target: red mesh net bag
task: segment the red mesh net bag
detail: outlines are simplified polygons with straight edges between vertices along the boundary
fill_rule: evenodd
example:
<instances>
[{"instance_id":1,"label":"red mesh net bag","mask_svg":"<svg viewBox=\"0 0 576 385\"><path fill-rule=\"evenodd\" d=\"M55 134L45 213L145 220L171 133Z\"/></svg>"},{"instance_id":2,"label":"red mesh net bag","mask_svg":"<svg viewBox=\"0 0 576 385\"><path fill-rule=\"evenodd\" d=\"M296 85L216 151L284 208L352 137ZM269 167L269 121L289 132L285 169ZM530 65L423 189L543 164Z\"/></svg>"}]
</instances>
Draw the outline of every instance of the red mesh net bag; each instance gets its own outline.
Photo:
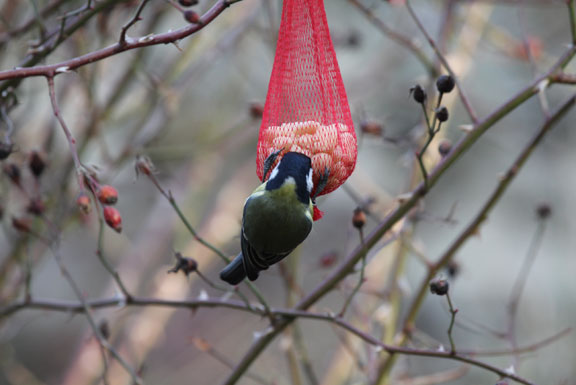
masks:
<instances>
[{"instance_id":1,"label":"red mesh net bag","mask_svg":"<svg viewBox=\"0 0 576 385\"><path fill-rule=\"evenodd\" d=\"M320 176L327 166L329 170L329 177L326 186L319 195L326 194L338 188L351 174L355 166L357 154L357 142L349 107L334 48L330 37L323 0L284 0L276 53L260 130L257 152L257 175L262 180L265 159L274 152L283 148L282 154L290 151L302 153L311 158L314 171L314 185L317 186Z\"/></svg>"}]
</instances>

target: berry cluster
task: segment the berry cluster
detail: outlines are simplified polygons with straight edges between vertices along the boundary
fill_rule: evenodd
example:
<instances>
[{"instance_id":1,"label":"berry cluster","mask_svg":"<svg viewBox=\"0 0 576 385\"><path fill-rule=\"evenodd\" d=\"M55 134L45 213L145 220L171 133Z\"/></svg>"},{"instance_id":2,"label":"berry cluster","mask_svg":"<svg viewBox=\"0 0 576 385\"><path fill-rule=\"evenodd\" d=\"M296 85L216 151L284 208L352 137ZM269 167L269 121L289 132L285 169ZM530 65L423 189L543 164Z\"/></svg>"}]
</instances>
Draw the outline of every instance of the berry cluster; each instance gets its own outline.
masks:
<instances>
[{"instance_id":1,"label":"berry cluster","mask_svg":"<svg viewBox=\"0 0 576 385\"><path fill-rule=\"evenodd\" d=\"M92 195L102 207L102 215L107 225L119 233L122 231L122 218L120 213L114 206L118 200L118 192L112 185L101 185L95 175L86 173L84 175L84 182ZM79 194L76 201L78 207L85 215L91 212L91 202L90 198L86 192L82 191Z\"/></svg>"},{"instance_id":2,"label":"berry cluster","mask_svg":"<svg viewBox=\"0 0 576 385\"><path fill-rule=\"evenodd\" d=\"M435 136L440 130L442 123L446 122L450 116L447 107L441 105L442 99L444 94L449 93L453 90L456 84L455 79L449 75L441 75L436 81L436 88L438 92L438 96L434 111L434 116L431 124L427 107L428 97L426 91L419 85L414 86L409 90L415 102L421 105L424 113L427 130L427 139L421 150L416 154L418 159L421 170L423 175L425 188L428 188L428 176L422 158L426 150ZM439 146L439 152L444 157L451 151L451 143L447 140L443 140Z\"/></svg>"},{"instance_id":3,"label":"berry cluster","mask_svg":"<svg viewBox=\"0 0 576 385\"><path fill-rule=\"evenodd\" d=\"M46 208L46 204L41 193L41 185L44 172L47 166L44 155L40 151L34 150L27 154L21 161L15 160L7 160L14 151L13 145L9 142L2 142L0 145L0 161L2 161L2 172L12 186L17 190L17 194L12 194L12 198L25 202L24 212L12 216L12 227L21 232L32 232L32 218L29 216L42 217ZM4 215L4 206L0 203L0 220ZM7 201L7 198L2 198L3 203Z\"/></svg>"}]
</instances>

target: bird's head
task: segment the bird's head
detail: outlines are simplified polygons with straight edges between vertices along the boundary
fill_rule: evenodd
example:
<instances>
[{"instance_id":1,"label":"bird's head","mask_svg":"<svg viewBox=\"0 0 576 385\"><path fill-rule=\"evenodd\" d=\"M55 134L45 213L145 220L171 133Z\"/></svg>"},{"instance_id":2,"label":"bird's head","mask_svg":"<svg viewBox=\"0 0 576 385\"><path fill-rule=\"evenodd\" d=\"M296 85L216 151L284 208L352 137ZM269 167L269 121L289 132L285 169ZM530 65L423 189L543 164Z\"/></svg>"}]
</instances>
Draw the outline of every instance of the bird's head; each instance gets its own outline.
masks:
<instances>
[{"instance_id":1,"label":"bird's head","mask_svg":"<svg viewBox=\"0 0 576 385\"><path fill-rule=\"evenodd\" d=\"M310 158L304 154L293 152L289 152L284 154L277 166L272 171L266 185L266 190L271 191L284 187L288 184L294 184L298 200L307 205L310 201L310 197L313 187L312 175L313 171Z\"/></svg>"}]
</instances>

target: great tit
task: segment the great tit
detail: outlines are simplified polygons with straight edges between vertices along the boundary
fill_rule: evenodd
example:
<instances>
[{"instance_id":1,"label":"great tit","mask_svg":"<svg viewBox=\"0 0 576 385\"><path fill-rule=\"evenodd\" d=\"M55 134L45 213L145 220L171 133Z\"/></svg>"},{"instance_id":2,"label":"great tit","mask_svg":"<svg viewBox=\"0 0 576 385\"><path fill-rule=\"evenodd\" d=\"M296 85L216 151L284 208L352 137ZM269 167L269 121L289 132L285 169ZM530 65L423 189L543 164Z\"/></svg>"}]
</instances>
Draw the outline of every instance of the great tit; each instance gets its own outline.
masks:
<instances>
[{"instance_id":1,"label":"great tit","mask_svg":"<svg viewBox=\"0 0 576 385\"><path fill-rule=\"evenodd\" d=\"M284 154L277 166L273 169L268 180L263 183L249 196L244 205L241 236L241 252L220 272L220 278L230 284L235 285L239 284L246 276L252 281L258 278L259 272L282 260L307 238L312 228L313 220L313 199L311 195L313 188L313 171L310 158L304 154L293 152ZM279 151L266 160L264 178L268 175L266 164L273 164Z\"/></svg>"}]
</instances>

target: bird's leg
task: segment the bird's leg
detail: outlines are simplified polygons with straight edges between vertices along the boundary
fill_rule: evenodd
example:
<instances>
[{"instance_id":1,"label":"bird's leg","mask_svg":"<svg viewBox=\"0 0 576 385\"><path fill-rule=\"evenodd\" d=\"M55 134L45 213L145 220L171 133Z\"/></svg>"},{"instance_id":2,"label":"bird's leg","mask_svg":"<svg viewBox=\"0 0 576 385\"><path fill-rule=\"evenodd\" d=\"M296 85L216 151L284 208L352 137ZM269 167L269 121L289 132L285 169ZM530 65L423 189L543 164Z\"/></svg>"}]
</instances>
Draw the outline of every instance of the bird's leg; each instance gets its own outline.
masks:
<instances>
[{"instance_id":1,"label":"bird's leg","mask_svg":"<svg viewBox=\"0 0 576 385\"><path fill-rule=\"evenodd\" d=\"M285 148L282 148L270 154L265 160L263 168L263 174L262 181L265 181L268 173L272 167L276 160L278 156L284 149Z\"/></svg>"},{"instance_id":2,"label":"bird's leg","mask_svg":"<svg viewBox=\"0 0 576 385\"><path fill-rule=\"evenodd\" d=\"M324 171L320 176L316 189L313 196L312 195L312 200L315 204L315 199L319 196L326 186L328 182L329 174L330 176L330 171L328 167L327 168L326 166Z\"/></svg>"}]
</instances>

